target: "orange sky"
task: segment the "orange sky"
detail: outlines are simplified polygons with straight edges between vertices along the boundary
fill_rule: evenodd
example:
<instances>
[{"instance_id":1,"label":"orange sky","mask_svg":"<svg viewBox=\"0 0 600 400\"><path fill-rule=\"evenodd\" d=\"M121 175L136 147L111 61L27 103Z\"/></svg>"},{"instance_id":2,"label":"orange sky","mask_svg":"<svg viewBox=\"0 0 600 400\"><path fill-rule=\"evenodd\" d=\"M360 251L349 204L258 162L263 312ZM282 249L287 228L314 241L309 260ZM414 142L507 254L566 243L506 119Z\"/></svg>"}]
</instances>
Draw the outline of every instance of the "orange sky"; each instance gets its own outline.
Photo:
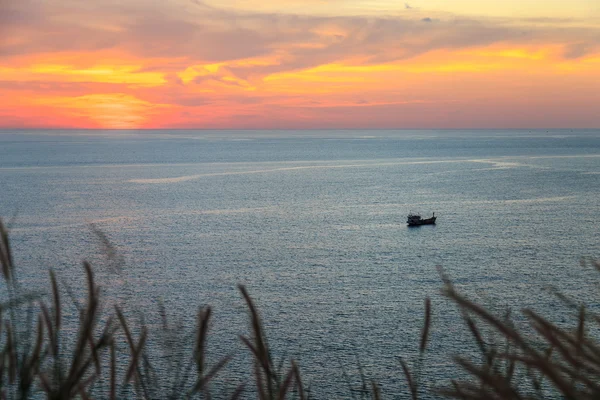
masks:
<instances>
[{"instance_id":1,"label":"orange sky","mask_svg":"<svg viewBox=\"0 0 600 400\"><path fill-rule=\"evenodd\" d=\"M404 2L385 0L133 0L0 0L0 127L157 128L600 128L600 3L596 0L511 0L496 1L450 0L416 0Z\"/></svg>"}]
</instances>

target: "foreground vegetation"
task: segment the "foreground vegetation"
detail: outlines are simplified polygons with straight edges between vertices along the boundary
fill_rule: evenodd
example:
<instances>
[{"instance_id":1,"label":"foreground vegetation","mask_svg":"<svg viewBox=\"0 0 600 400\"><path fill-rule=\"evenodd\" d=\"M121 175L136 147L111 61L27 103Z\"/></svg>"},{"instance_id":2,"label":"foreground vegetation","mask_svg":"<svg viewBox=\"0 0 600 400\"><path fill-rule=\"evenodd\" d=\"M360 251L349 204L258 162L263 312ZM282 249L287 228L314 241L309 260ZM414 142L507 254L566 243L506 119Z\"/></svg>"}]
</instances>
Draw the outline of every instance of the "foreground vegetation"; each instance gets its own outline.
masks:
<instances>
[{"instance_id":1,"label":"foreground vegetation","mask_svg":"<svg viewBox=\"0 0 600 400\"><path fill-rule=\"evenodd\" d=\"M49 399L129 398L158 399L218 398L303 399L319 396L316 388L313 395L304 387L300 367L292 360L285 365L275 365L268 345L259 314L246 288L240 285L239 290L247 305L252 335L239 337L247 348L252 367L247 374L247 384L241 385L229 393L211 394L211 384L223 372L229 356L209 366L206 355L207 341L211 312L210 306L198 310L193 350L186 357L178 355L173 368L161 373L170 375L163 380L153 363L158 357L147 344L151 333L145 325L134 329L117 305L107 318L101 318L102 300L91 265L84 262L88 294L85 304L78 305L78 322L76 327L65 327L63 312L65 305L54 273L50 271L51 286L49 296L24 293L17 282L8 233L0 219L0 263L3 280L2 294L6 301L0 305L0 398L23 399L45 397ZM541 399L545 398L600 399L600 341L589 332L600 329L600 315L587 311L586 307L559 295L563 302L577 313L577 325L571 328L560 327L532 310L522 310L528 326L518 330L509 315L499 317L461 295L441 272L444 284L443 294L454 302L459 309L481 356L478 360L457 357L453 360L464 372L462 380L451 380L427 391L418 384L424 380L420 373L431 327L431 305L427 298L419 352L421 357L411 365L401 359L398 370L406 382L404 393L399 393L397 397L416 399L426 397L466 399ZM378 399L382 397L377 382L366 382L356 391L349 391L348 397ZM600 271L600 263L587 261L591 265ZM167 330L166 316L163 324Z\"/></svg>"}]
</instances>

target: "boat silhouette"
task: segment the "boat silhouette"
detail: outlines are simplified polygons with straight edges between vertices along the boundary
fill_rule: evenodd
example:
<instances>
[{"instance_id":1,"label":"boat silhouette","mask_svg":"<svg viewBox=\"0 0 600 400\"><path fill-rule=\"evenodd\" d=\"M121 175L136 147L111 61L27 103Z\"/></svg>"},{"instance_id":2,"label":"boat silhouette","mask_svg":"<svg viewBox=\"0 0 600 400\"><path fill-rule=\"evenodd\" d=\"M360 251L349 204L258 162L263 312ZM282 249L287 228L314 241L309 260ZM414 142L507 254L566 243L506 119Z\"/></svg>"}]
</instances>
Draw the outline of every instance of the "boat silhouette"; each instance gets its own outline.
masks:
<instances>
[{"instance_id":1,"label":"boat silhouette","mask_svg":"<svg viewBox=\"0 0 600 400\"><path fill-rule=\"evenodd\" d=\"M407 218L407 223L409 227L415 226L428 225L434 225L436 221L435 212L434 212L431 218L424 219L419 215L410 213Z\"/></svg>"}]
</instances>

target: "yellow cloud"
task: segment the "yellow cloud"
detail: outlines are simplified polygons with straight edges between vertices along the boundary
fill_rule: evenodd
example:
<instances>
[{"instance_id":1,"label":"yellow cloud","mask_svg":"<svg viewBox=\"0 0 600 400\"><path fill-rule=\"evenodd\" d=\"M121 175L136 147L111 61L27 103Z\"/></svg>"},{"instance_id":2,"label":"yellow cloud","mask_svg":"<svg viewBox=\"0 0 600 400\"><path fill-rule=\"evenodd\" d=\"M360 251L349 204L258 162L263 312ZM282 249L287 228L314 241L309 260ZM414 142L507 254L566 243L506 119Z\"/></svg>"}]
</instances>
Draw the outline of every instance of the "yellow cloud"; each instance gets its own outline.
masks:
<instances>
[{"instance_id":1,"label":"yellow cloud","mask_svg":"<svg viewBox=\"0 0 600 400\"><path fill-rule=\"evenodd\" d=\"M593 0L571 0L567 2L560 0L485 0L452 0L409 0L405 1L389 0L273 0L207 0L208 4L216 7L267 12L287 12L297 14L338 15L392 15L456 14L463 15L497 17L521 17L572 18L588 19L599 16L600 10Z\"/></svg>"},{"instance_id":2,"label":"yellow cloud","mask_svg":"<svg viewBox=\"0 0 600 400\"><path fill-rule=\"evenodd\" d=\"M70 65L58 64L35 64L23 68L7 67L0 67L0 74L4 80L21 82L38 81L81 82L113 83L118 84L133 84L145 86L158 86L166 83L163 73L155 72L141 72L139 66L119 66L99 65L87 68L77 68Z\"/></svg>"},{"instance_id":3,"label":"yellow cloud","mask_svg":"<svg viewBox=\"0 0 600 400\"><path fill-rule=\"evenodd\" d=\"M217 63L215 64L197 65L189 66L183 71L177 74L183 83L187 84L194 80L195 78L205 76L213 75L217 73L221 67L225 65L224 63Z\"/></svg>"},{"instance_id":4,"label":"yellow cloud","mask_svg":"<svg viewBox=\"0 0 600 400\"><path fill-rule=\"evenodd\" d=\"M550 52L547 50L532 50L520 48L514 49L483 49L472 51L468 51L461 53L464 54L484 57L511 58L518 59L537 60L535 61L542 60L548 58Z\"/></svg>"}]
</instances>

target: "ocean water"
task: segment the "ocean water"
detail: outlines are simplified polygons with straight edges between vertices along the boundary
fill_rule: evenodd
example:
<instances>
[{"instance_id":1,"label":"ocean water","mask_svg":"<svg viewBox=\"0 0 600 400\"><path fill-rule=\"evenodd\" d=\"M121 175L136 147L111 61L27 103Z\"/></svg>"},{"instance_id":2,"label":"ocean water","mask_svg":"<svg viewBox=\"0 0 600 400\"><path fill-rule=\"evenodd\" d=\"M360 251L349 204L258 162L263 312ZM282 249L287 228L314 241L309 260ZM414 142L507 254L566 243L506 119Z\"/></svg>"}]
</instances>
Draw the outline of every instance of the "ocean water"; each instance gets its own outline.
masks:
<instances>
[{"instance_id":1,"label":"ocean water","mask_svg":"<svg viewBox=\"0 0 600 400\"><path fill-rule=\"evenodd\" d=\"M442 287L439 265L463 293L500 314L511 308L517 319L521 307L531 307L561 323L569 323L569 315L548 289L554 287L577 300L587 301L592 309L600 308L599 275L579 265L581 257L600 257L600 131L353 131L0 131L0 215L9 223L20 283L31 290L47 287L49 267L56 271L62 284L76 299L86 294L81 260L91 260L106 301L122 303L135 320L141 313L151 327L157 324L159 303L165 304L171 323L181 325L181 332L192 331L198 306L210 304L215 314L210 337L211 360L231 353L235 356L218 390L230 390L249 376L248 357L237 336L248 333L248 317L237 284L245 284L259 307L275 357L296 358L316 399L349 398L348 384L359 385L360 373L379 382L387 398L406 390L398 358L416 359L426 296L433 300L433 321L430 345L423 364L423 385L435 386L458 374L450 359L453 354L469 354L474 351L454 305L439 294ZM436 213L438 225L408 228L405 223L408 212ZM93 227L103 232L117 250L117 256L109 259Z\"/></svg>"}]
</instances>

